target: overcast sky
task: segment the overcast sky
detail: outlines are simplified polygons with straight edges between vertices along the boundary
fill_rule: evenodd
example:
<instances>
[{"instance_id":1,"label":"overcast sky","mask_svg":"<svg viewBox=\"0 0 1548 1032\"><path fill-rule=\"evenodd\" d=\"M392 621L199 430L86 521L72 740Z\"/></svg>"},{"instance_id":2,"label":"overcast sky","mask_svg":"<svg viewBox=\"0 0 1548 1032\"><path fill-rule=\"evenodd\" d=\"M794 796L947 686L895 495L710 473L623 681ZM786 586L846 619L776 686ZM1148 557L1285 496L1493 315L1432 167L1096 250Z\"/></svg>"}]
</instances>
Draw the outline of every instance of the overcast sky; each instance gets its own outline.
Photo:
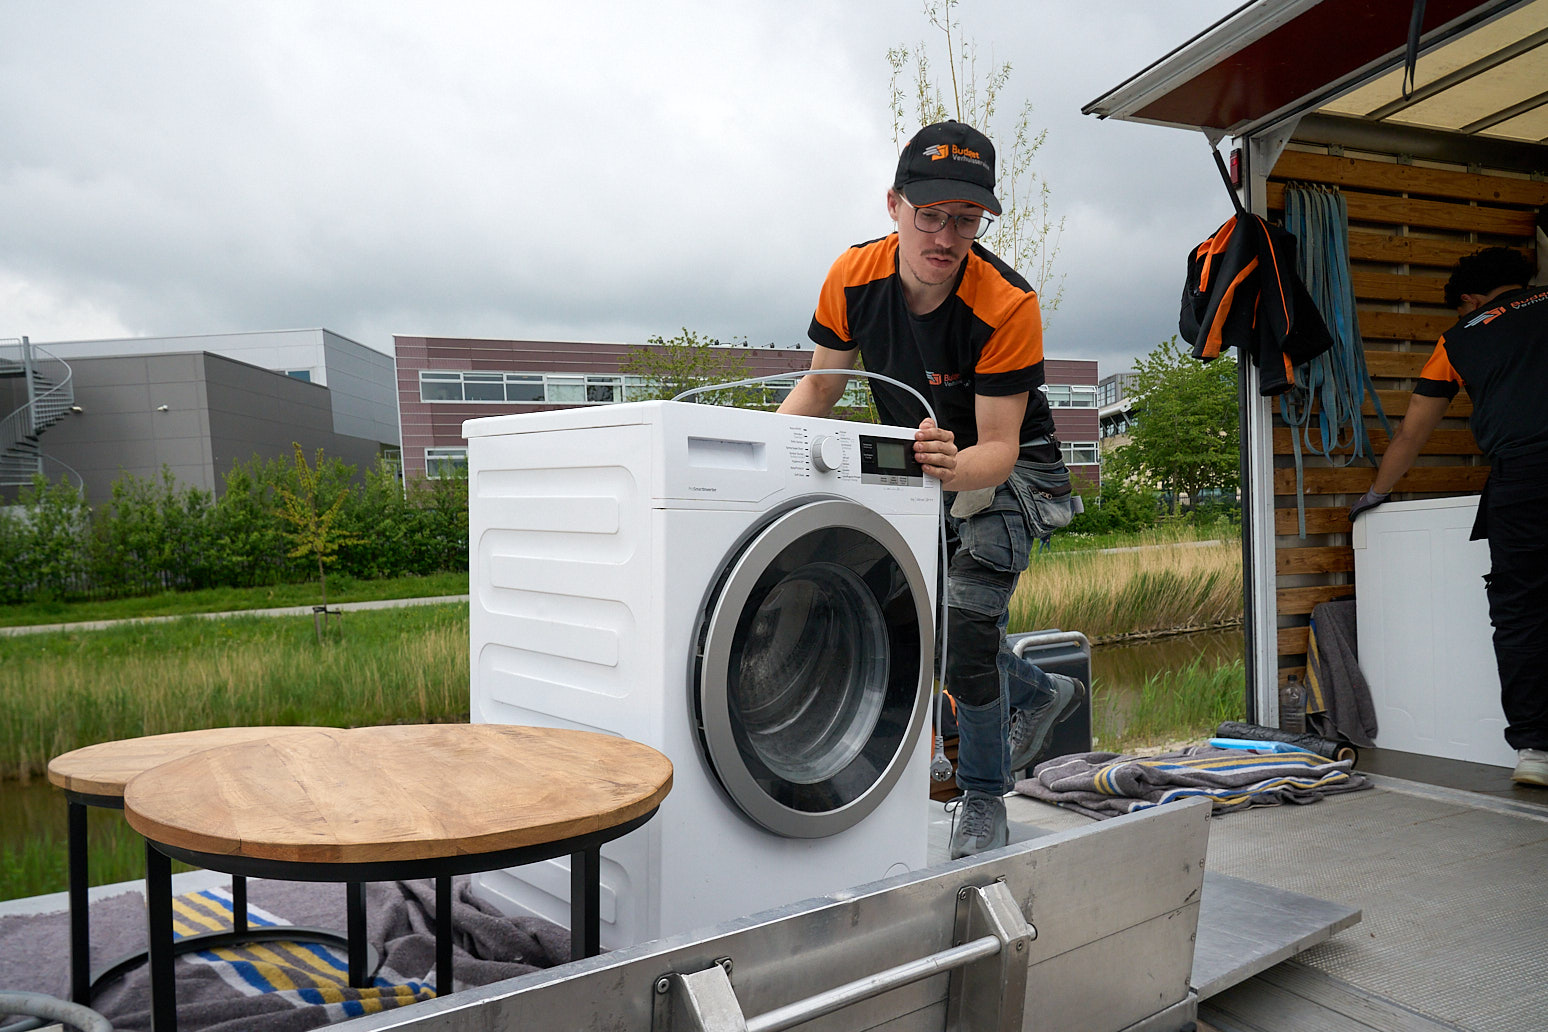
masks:
<instances>
[{"instance_id":1,"label":"overcast sky","mask_svg":"<svg viewBox=\"0 0 1548 1032\"><path fill-rule=\"evenodd\" d=\"M634 0L630 2L279 0L148 2L2 0L0 33L0 336L51 340L324 327L389 353L393 334L639 342L686 327L716 338L801 345L825 271L844 246L891 231L882 200L897 160L888 105L888 47L928 41L943 61L918 0ZM1048 357L1098 359L1105 376L1175 331L1185 252L1231 214L1201 134L1083 117L1080 108L1237 6L1236 0L964 0L958 15L986 59L1012 63L1006 108L1030 97L1034 124L1049 132L1038 165L1065 226L1057 269L1065 275L1062 305L1047 320Z\"/></svg>"}]
</instances>

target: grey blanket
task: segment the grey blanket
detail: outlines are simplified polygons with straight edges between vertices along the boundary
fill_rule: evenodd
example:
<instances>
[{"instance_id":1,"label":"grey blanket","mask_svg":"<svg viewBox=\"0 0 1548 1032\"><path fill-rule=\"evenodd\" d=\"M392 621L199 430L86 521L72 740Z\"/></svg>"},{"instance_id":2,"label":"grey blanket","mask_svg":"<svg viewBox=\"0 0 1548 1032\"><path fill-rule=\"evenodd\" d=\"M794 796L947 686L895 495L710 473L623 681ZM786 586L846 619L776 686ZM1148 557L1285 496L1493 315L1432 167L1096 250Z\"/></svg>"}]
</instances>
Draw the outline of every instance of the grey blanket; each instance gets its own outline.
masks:
<instances>
[{"instance_id":1,"label":"grey blanket","mask_svg":"<svg viewBox=\"0 0 1548 1032\"><path fill-rule=\"evenodd\" d=\"M1315 802L1330 793L1370 787L1369 779L1351 770L1352 760L1335 761L1306 752L1285 753L1192 746L1180 750L1149 757L1131 757L1109 752L1074 754L1046 761L1035 767L1032 777L1016 783L1016 792L1099 819L1125 814L1184 798L1209 797L1216 813L1263 805Z\"/></svg>"},{"instance_id":2,"label":"grey blanket","mask_svg":"<svg viewBox=\"0 0 1548 1032\"><path fill-rule=\"evenodd\" d=\"M367 932L381 962L370 987L356 990L347 986L345 951L306 943L272 943L190 953L176 960L179 1027L187 1032L296 1032L434 997L434 893L432 881L371 883L367 887ZM466 878L454 879L453 908L455 988L481 985L568 961L570 945L567 929L533 918L506 918L470 894ZM0 987L68 998L68 914L61 912L0 918ZM338 884L255 881L249 883L250 924L300 924L342 931L346 925L344 887ZM146 922L143 896L131 892L93 902L91 909L93 970L145 946ZM101 986L91 1005L121 1032L150 1029L148 966L143 963L118 980ZM175 911L176 934L231 928L230 895L225 888L177 896Z\"/></svg>"},{"instance_id":3,"label":"grey blanket","mask_svg":"<svg viewBox=\"0 0 1548 1032\"><path fill-rule=\"evenodd\" d=\"M1342 739L1360 747L1372 747L1378 728L1376 713L1367 682L1358 664L1356 604L1352 599L1317 604L1311 614L1308 650L1306 716L1308 729L1325 738Z\"/></svg>"}]
</instances>

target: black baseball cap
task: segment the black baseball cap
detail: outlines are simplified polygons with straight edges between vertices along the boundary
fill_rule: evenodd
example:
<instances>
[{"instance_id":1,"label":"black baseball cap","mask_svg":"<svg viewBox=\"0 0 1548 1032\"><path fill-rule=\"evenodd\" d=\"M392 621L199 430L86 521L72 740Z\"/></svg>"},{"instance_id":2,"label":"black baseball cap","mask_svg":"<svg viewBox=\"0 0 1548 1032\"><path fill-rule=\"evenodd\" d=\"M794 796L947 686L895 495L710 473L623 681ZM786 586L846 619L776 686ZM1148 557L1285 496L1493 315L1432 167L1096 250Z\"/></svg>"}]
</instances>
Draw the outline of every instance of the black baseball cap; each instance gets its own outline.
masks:
<instances>
[{"instance_id":1,"label":"black baseball cap","mask_svg":"<svg viewBox=\"0 0 1548 1032\"><path fill-rule=\"evenodd\" d=\"M998 216L1003 208L993 192L995 181L993 144L985 135L967 124L949 120L923 127L907 142L900 156L894 186L910 204L920 208L950 202L972 203Z\"/></svg>"}]
</instances>

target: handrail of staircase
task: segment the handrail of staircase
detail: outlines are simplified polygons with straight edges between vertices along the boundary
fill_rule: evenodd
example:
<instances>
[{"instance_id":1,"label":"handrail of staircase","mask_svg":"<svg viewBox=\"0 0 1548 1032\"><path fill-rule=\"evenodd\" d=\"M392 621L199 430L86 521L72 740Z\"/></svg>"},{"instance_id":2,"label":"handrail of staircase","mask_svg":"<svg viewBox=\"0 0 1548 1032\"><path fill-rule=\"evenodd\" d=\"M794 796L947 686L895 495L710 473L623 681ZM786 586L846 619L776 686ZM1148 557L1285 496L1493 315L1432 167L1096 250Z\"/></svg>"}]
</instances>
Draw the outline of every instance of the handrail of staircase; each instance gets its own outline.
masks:
<instances>
[{"instance_id":1,"label":"handrail of staircase","mask_svg":"<svg viewBox=\"0 0 1548 1032\"><path fill-rule=\"evenodd\" d=\"M52 422L54 418L69 410L74 401L72 381L74 371L68 363L37 345L31 345L34 367L53 383L47 390L35 396L33 404L38 416L34 429Z\"/></svg>"},{"instance_id":2,"label":"handrail of staircase","mask_svg":"<svg viewBox=\"0 0 1548 1032\"><path fill-rule=\"evenodd\" d=\"M73 371L68 363L39 346L30 344L24 338L20 341L0 343L0 361L20 367L25 375L35 370L51 381L51 386L5 417L0 420L0 453L8 452L27 437L34 437L70 408L74 401L72 381Z\"/></svg>"},{"instance_id":3,"label":"handrail of staircase","mask_svg":"<svg viewBox=\"0 0 1548 1032\"><path fill-rule=\"evenodd\" d=\"M45 478L49 480L47 466L51 465L59 467L70 479L78 492L84 492L85 487L84 478L75 468L55 457L39 452L40 463L43 467L41 471ZM0 1032L5 1032L1 1028Z\"/></svg>"}]
</instances>

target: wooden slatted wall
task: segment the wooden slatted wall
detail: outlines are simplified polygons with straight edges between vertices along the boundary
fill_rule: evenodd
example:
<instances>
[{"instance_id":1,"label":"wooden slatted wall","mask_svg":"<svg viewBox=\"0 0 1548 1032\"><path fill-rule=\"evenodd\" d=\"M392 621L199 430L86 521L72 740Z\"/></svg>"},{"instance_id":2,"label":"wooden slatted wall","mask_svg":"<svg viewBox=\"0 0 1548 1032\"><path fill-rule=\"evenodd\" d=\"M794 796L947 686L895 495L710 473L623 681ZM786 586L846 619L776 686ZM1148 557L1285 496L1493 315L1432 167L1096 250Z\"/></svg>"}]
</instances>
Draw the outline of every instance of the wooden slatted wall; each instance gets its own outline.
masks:
<instances>
[{"instance_id":1,"label":"wooden slatted wall","mask_svg":"<svg viewBox=\"0 0 1548 1032\"><path fill-rule=\"evenodd\" d=\"M1548 203L1548 182L1508 174L1407 163L1393 156L1330 154L1327 149L1292 145L1277 162L1268 185L1270 219L1282 219L1286 182L1334 185L1343 192L1348 210L1351 275L1369 374L1394 431L1406 408L1414 383L1438 336L1455 322L1455 313L1444 306L1443 287L1452 264L1484 246L1503 245L1533 251L1536 209ZM1318 602L1353 596L1356 591L1348 507L1369 484L1375 468L1367 462L1345 467L1309 457L1304 460L1306 538L1299 537L1291 430L1274 405L1276 576L1280 684L1304 675L1309 613ZM1396 498L1478 493L1488 472L1466 423L1472 406L1464 392L1456 398L1414 468L1397 484ZM1364 419L1378 457L1389 442L1368 399Z\"/></svg>"}]
</instances>

